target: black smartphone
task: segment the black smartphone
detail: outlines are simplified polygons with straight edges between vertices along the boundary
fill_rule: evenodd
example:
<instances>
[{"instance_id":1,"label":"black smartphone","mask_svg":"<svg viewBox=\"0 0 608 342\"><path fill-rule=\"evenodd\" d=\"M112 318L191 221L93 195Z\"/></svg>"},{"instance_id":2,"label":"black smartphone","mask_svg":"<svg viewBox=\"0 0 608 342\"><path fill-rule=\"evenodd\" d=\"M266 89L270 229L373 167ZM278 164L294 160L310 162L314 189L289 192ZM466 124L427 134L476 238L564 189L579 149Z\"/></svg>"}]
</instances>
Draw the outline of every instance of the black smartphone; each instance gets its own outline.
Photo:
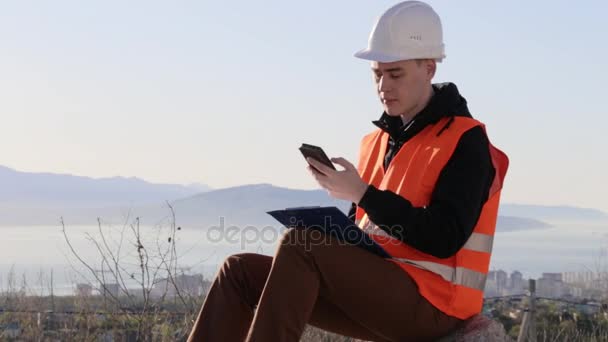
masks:
<instances>
[{"instance_id":1,"label":"black smartphone","mask_svg":"<svg viewBox=\"0 0 608 342\"><path fill-rule=\"evenodd\" d=\"M333 170L337 170L333 164L325 153L320 147L308 144L303 143L299 149L305 158L312 158L333 169Z\"/></svg>"}]
</instances>

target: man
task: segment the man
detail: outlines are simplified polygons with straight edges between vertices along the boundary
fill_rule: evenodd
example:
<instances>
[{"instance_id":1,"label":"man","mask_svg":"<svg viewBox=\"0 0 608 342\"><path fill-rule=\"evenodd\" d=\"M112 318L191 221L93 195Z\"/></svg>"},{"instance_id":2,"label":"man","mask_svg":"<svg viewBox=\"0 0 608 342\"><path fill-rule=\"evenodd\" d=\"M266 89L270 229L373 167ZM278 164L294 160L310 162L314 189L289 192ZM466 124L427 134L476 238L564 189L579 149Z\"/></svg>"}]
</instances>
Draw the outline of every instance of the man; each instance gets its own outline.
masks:
<instances>
[{"instance_id":1,"label":"man","mask_svg":"<svg viewBox=\"0 0 608 342\"><path fill-rule=\"evenodd\" d=\"M465 101L454 84L432 85L437 63L445 57L440 19L429 5L416 1L406 1L392 7L380 18L371 34L368 47L355 55L371 61L378 94L384 108L381 119L373 123L379 128L363 139L358 168L343 158L332 158L333 162L342 166L344 170L334 170L310 158L309 171L331 196L353 202L351 215L393 258L385 259L309 229L289 229L282 239L274 257L252 254L239 254L228 257L213 283L190 336L190 341L298 341L307 323L343 335L371 341L431 341L450 333L464 320L480 312L486 275L488 271L500 193L508 162L506 156L489 143L483 125L471 117Z\"/></svg>"}]
</instances>

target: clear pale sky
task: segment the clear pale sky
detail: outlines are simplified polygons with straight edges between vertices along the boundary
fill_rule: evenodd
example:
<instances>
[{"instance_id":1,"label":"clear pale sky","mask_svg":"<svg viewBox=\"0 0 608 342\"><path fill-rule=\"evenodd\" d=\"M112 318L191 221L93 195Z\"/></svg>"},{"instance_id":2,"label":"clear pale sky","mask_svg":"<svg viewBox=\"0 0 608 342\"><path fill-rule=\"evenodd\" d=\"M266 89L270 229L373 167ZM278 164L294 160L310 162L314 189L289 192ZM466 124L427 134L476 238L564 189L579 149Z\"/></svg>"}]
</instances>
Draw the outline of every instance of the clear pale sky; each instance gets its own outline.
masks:
<instances>
[{"instance_id":1,"label":"clear pale sky","mask_svg":"<svg viewBox=\"0 0 608 342\"><path fill-rule=\"evenodd\" d=\"M216 188L261 182L294 188L316 188L297 149L303 141L321 146L332 156L343 156L355 163L360 138L374 128L371 123L383 111L375 95L368 63L351 57L356 50L365 47L374 20L395 1L111 1L0 1L0 164L24 171L67 173L94 177L135 176L154 182L204 183ZM491 140L510 156L511 164L502 199L509 202L544 204L568 204L608 210L606 177L608 173L608 124L607 1L429 1L443 19L447 58L439 67L436 82L454 81L468 101L473 115L486 123Z\"/></svg>"}]
</instances>

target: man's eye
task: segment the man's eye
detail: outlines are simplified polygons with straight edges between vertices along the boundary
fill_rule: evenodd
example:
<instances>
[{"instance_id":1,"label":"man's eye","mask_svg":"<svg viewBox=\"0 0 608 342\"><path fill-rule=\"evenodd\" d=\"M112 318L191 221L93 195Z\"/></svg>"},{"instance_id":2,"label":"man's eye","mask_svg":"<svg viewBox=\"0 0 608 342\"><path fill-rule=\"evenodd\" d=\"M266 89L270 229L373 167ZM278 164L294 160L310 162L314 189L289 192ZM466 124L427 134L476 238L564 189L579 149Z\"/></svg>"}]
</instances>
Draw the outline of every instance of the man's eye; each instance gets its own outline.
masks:
<instances>
[{"instance_id":1,"label":"man's eye","mask_svg":"<svg viewBox=\"0 0 608 342\"><path fill-rule=\"evenodd\" d=\"M392 74L389 76L393 79L397 79L401 77L401 75L396 75Z\"/></svg>"}]
</instances>

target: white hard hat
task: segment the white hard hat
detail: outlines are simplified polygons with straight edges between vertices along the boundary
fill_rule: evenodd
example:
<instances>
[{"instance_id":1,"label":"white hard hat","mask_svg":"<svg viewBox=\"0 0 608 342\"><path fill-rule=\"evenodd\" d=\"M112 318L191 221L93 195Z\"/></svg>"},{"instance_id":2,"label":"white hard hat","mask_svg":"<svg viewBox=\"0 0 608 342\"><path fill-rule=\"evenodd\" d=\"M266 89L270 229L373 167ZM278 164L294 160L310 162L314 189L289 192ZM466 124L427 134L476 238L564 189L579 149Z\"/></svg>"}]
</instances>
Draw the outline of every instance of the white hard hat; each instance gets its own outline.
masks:
<instances>
[{"instance_id":1,"label":"white hard hat","mask_svg":"<svg viewBox=\"0 0 608 342\"><path fill-rule=\"evenodd\" d=\"M440 63L445 56L441 20L431 6L421 1L404 1L390 8L378 19L370 35L367 48L356 53L354 56L362 59L387 63L404 60L417 59L434 59Z\"/></svg>"}]
</instances>

